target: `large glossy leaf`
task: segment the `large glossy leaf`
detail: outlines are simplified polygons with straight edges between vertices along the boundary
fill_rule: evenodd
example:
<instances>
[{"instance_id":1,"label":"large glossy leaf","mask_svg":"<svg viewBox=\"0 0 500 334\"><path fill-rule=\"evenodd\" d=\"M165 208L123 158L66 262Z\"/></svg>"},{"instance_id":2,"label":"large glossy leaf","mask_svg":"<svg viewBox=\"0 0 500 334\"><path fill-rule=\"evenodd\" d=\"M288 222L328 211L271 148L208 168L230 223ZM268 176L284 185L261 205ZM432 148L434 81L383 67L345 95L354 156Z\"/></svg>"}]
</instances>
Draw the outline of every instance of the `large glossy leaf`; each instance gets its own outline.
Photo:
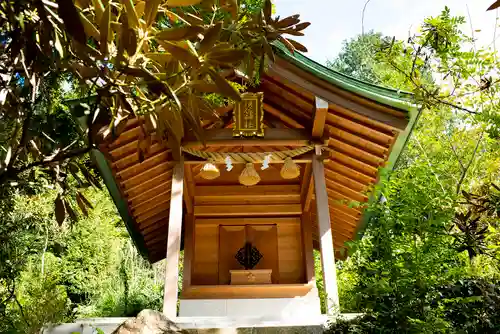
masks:
<instances>
[{"instance_id":1,"label":"large glossy leaf","mask_svg":"<svg viewBox=\"0 0 500 334\"><path fill-rule=\"evenodd\" d=\"M105 7L102 1L100 0L92 0L92 1L95 11L97 21L100 22L105 9Z\"/></svg>"},{"instance_id":2,"label":"large glossy leaf","mask_svg":"<svg viewBox=\"0 0 500 334\"><path fill-rule=\"evenodd\" d=\"M80 19L80 16L77 9L73 3L73 1L67 0L58 1L59 6L58 11L59 16L61 17L64 23L65 29L75 40L81 44L86 44L87 40L85 33L85 29Z\"/></svg>"},{"instance_id":3,"label":"large glossy leaf","mask_svg":"<svg viewBox=\"0 0 500 334\"><path fill-rule=\"evenodd\" d=\"M138 28L139 26L139 21L137 13L135 10L133 0L122 0L124 5L126 9L129 26L134 29Z\"/></svg>"},{"instance_id":4,"label":"large glossy leaf","mask_svg":"<svg viewBox=\"0 0 500 334\"><path fill-rule=\"evenodd\" d=\"M247 51L239 49L228 49L226 50L220 50L207 53L206 57L211 63L226 64L228 65L241 62L247 54Z\"/></svg>"},{"instance_id":5,"label":"large glossy leaf","mask_svg":"<svg viewBox=\"0 0 500 334\"><path fill-rule=\"evenodd\" d=\"M166 29L159 32L154 36L157 38L166 41L178 41L192 38L196 36L204 30L199 26L181 26L183 27L172 28Z\"/></svg>"},{"instance_id":6,"label":"large glossy leaf","mask_svg":"<svg viewBox=\"0 0 500 334\"><path fill-rule=\"evenodd\" d=\"M159 6L162 2L164 0L147 0L145 6L145 11L146 29L148 29L153 23L156 18Z\"/></svg>"},{"instance_id":7,"label":"large glossy leaf","mask_svg":"<svg viewBox=\"0 0 500 334\"><path fill-rule=\"evenodd\" d=\"M219 22L208 29L204 36L203 40L200 43L200 45L198 49L200 55L204 55L207 52L212 48L213 48L219 37L222 27L222 23Z\"/></svg>"},{"instance_id":8,"label":"large glossy leaf","mask_svg":"<svg viewBox=\"0 0 500 334\"><path fill-rule=\"evenodd\" d=\"M296 41L291 39L287 39L292 46L297 50L302 52L306 52L308 51L307 48L300 43Z\"/></svg>"},{"instance_id":9,"label":"large glossy leaf","mask_svg":"<svg viewBox=\"0 0 500 334\"><path fill-rule=\"evenodd\" d=\"M81 16L82 24L83 24L86 35L89 36L93 37L96 41L99 41L100 39L100 34L98 30L93 23L89 20L87 18L85 15L81 14Z\"/></svg>"},{"instance_id":10,"label":"large glossy leaf","mask_svg":"<svg viewBox=\"0 0 500 334\"><path fill-rule=\"evenodd\" d=\"M209 73L209 74L211 78L214 82L217 87L218 87L219 93L236 101L240 101L241 97L239 93L233 86L229 84L227 80L220 76L221 75L214 70L210 68Z\"/></svg>"},{"instance_id":11,"label":"large glossy leaf","mask_svg":"<svg viewBox=\"0 0 500 334\"><path fill-rule=\"evenodd\" d=\"M189 65L197 68L200 64L199 58L189 50L177 45L178 44L171 43L167 41L157 40L163 48L177 59Z\"/></svg>"}]
</instances>

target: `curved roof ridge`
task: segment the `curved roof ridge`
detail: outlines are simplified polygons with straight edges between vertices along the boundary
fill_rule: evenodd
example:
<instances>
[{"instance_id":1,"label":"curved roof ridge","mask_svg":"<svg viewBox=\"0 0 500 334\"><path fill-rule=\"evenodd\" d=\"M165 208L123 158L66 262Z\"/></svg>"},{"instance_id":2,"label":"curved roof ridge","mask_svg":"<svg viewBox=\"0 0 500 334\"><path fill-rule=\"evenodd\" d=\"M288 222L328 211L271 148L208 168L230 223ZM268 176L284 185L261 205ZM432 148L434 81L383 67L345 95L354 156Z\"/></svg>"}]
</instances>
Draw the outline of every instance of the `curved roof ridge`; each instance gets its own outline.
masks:
<instances>
[{"instance_id":1,"label":"curved roof ridge","mask_svg":"<svg viewBox=\"0 0 500 334\"><path fill-rule=\"evenodd\" d=\"M278 54L290 62L304 70L336 86L379 103L395 108L407 111L414 109L416 105L413 101L414 94L412 93L391 88L384 87L370 83L364 81L347 75L327 67L296 51L292 54L281 42L272 43Z\"/></svg>"}]
</instances>

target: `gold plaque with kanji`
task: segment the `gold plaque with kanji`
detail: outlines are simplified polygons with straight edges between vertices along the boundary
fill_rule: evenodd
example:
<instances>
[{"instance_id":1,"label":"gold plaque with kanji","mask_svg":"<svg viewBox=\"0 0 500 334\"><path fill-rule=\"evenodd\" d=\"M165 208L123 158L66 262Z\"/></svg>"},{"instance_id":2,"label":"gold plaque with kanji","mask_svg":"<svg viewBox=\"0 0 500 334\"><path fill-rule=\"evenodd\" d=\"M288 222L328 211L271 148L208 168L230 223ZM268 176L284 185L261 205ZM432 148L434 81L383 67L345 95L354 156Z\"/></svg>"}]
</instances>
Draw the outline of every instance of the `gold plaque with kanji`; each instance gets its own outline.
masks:
<instances>
[{"instance_id":1,"label":"gold plaque with kanji","mask_svg":"<svg viewBox=\"0 0 500 334\"><path fill-rule=\"evenodd\" d=\"M263 109L263 92L257 93L246 93L242 94L242 100L235 104L233 115L234 122L233 129L233 136L238 137L243 136L247 137L252 136L264 136L263 119L264 112Z\"/></svg>"}]
</instances>

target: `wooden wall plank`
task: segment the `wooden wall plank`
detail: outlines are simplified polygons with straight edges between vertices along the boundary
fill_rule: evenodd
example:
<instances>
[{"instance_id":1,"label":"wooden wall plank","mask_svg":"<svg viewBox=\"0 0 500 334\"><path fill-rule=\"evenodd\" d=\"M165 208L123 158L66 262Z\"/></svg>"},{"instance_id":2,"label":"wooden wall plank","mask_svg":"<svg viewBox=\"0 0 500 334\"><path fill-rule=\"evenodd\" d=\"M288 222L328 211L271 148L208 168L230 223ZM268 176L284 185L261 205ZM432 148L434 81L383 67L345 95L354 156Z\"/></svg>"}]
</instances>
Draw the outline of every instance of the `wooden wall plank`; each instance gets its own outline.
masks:
<instances>
[{"instance_id":1,"label":"wooden wall plank","mask_svg":"<svg viewBox=\"0 0 500 334\"><path fill-rule=\"evenodd\" d=\"M301 229L303 245L304 254L305 274L305 280L310 284L315 285L315 279L314 256L313 251L312 228L312 222L310 213L303 213L301 217Z\"/></svg>"},{"instance_id":2,"label":"wooden wall plank","mask_svg":"<svg viewBox=\"0 0 500 334\"><path fill-rule=\"evenodd\" d=\"M278 241L279 276L279 284L284 284L305 283L305 274L304 261L301 232L300 218L297 218L297 224L278 225L278 231L277 235Z\"/></svg>"},{"instance_id":3,"label":"wooden wall plank","mask_svg":"<svg viewBox=\"0 0 500 334\"><path fill-rule=\"evenodd\" d=\"M245 244L246 240L246 230L245 225L233 226L234 225L229 226L219 225L219 252L218 275L218 284L222 285L226 285L230 284L230 270L244 269L244 267L236 260L235 255Z\"/></svg>"},{"instance_id":4,"label":"wooden wall plank","mask_svg":"<svg viewBox=\"0 0 500 334\"><path fill-rule=\"evenodd\" d=\"M212 224L198 224L196 218L194 227L195 231L194 246L194 254L192 272L192 285L217 285L219 280L218 273L219 241L219 229L218 225Z\"/></svg>"},{"instance_id":5,"label":"wooden wall plank","mask_svg":"<svg viewBox=\"0 0 500 334\"><path fill-rule=\"evenodd\" d=\"M268 285L233 285L191 286L187 291L183 291L181 298L184 299L241 299L270 298L293 298L307 295L314 287L308 284L292 284L282 285L270 284Z\"/></svg>"},{"instance_id":6,"label":"wooden wall plank","mask_svg":"<svg viewBox=\"0 0 500 334\"><path fill-rule=\"evenodd\" d=\"M303 212L300 204L272 204L267 206L259 205L230 205L232 206L219 205L195 206L194 213L195 217L205 217L216 216L220 217L237 216L269 216L292 215L299 215Z\"/></svg>"}]
</instances>

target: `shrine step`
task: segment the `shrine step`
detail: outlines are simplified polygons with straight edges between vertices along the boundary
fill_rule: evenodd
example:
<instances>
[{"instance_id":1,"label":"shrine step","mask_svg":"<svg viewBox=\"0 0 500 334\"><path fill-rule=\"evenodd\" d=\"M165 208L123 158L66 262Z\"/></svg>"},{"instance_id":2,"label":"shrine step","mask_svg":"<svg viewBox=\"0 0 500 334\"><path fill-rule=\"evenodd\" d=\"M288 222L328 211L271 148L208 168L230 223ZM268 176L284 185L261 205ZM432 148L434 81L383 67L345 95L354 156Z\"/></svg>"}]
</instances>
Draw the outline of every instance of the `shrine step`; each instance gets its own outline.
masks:
<instances>
[{"instance_id":1,"label":"shrine step","mask_svg":"<svg viewBox=\"0 0 500 334\"><path fill-rule=\"evenodd\" d=\"M315 317L311 317L300 319L288 319L268 317L239 317L235 318L227 317L179 317L175 319L175 324L186 332L184 333L197 334L280 334L284 333L299 334L312 333L310 334L323 333L326 324L330 321L336 321L324 315ZM134 318L91 318L78 320L74 323L69 323L57 325L43 330L43 334L71 334L75 333L84 334L95 334L97 328L106 334L110 334L116 329L125 321ZM361 315L360 314L341 314L344 319L351 319Z\"/></svg>"}]
</instances>

